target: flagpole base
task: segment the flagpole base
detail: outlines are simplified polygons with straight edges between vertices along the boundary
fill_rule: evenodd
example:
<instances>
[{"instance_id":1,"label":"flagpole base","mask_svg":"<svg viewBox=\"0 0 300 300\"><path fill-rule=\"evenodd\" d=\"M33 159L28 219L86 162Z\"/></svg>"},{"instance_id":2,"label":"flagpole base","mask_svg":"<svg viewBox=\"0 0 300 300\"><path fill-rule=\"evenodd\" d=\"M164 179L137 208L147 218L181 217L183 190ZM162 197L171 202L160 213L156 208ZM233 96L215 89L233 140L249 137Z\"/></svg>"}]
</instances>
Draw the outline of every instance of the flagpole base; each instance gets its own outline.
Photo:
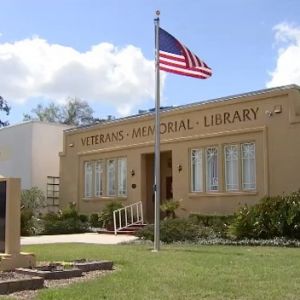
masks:
<instances>
[{"instance_id":1,"label":"flagpole base","mask_svg":"<svg viewBox=\"0 0 300 300\"><path fill-rule=\"evenodd\" d=\"M160 251L156 249L152 249L151 252L154 253L158 253Z\"/></svg>"}]
</instances>

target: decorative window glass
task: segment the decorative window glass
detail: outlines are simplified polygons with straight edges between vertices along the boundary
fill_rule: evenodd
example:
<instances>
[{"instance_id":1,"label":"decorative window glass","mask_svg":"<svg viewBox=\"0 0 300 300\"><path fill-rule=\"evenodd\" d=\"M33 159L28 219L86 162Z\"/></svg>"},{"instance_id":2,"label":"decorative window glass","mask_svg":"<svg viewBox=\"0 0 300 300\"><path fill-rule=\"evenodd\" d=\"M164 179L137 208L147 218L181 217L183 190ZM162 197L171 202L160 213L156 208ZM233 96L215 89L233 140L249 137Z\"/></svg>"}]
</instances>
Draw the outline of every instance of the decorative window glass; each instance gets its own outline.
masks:
<instances>
[{"instance_id":1,"label":"decorative window glass","mask_svg":"<svg viewBox=\"0 0 300 300\"><path fill-rule=\"evenodd\" d=\"M104 192L104 182L103 184L104 178L103 179L104 170L103 161L101 160L95 162L95 196L98 197L103 196Z\"/></svg>"},{"instance_id":2,"label":"decorative window glass","mask_svg":"<svg viewBox=\"0 0 300 300\"><path fill-rule=\"evenodd\" d=\"M202 153L202 149L195 149L191 150L191 191L194 192L203 192L203 164Z\"/></svg>"},{"instance_id":3,"label":"decorative window glass","mask_svg":"<svg viewBox=\"0 0 300 300\"><path fill-rule=\"evenodd\" d=\"M229 146L225 146L224 150L225 160L225 179L226 191L235 191L239 190L239 149L238 145L227 145Z\"/></svg>"},{"instance_id":4,"label":"decorative window glass","mask_svg":"<svg viewBox=\"0 0 300 300\"><path fill-rule=\"evenodd\" d=\"M123 197L127 195L127 159L125 158L122 158L118 159L118 196L122 196Z\"/></svg>"},{"instance_id":5,"label":"decorative window glass","mask_svg":"<svg viewBox=\"0 0 300 300\"><path fill-rule=\"evenodd\" d=\"M218 191L218 151L216 147L210 147L206 149L206 175L207 191Z\"/></svg>"},{"instance_id":6,"label":"decorative window glass","mask_svg":"<svg viewBox=\"0 0 300 300\"><path fill-rule=\"evenodd\" d=\"M242 166L242 189L245 190L255 190L256 188L256 169L255 148L255 144L253 143L246 143L241 145Z\"/></svg>"},{"instance_id":7,"label":"decorative window glass","mask_svg":"<svg viewBox=\"0 0 300 300\"><path fill-rule=\"evenodd\" d=\"M93 188L93 162L85 162L84 167L85 177L84 175L85 181L84 196L87 197L91 197L93 196L92 192Z\"/></svg>"},{"instance_id":8,"label":"decorative window glass","mask_svg":"<svg viewBox=\"0 0 300 300\"><path fill-rule=\"evenodd\" d=\"M107 160L107 192L108 196L115 196L116 194L116 160L114 159L111 159Z\"/></svg>"}]
</instances>

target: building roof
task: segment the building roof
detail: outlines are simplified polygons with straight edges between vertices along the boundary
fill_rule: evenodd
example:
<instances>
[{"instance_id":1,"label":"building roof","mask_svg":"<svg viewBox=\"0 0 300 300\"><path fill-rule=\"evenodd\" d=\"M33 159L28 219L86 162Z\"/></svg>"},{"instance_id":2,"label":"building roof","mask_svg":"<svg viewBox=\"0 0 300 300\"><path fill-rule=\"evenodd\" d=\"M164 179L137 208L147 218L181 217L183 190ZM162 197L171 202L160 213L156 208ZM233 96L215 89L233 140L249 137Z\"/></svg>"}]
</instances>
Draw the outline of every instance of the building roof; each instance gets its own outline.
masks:
<instances>
[{"instance_id":1,"label":"building roof","mask_svg":"<svg viewBox=\"0 0 300 300\"><path fill-rule=\"evenodd\" d=\"M18 123L10 125L3 127L0 128L0 130L4 130L12 128L19 126L25 126L29 124L41 124L51 126L56 126L64 128L70 128L70 125L63 124L59 123L48 122L36 120L31 120L27 121L19 122Z\"/></svg>"},{"instance_id":2,"label":"building roof","mask_svg":"<svg viewBox=\"0 0 300 300\"><path fill-rule=\"evenodd\" d=\"M188 104L177 106L160 107L162 112L167 112L189 108L197 106L197 107L211 103L217 103L232 100L240 99L246 97L261 95L269 93L279 91L277 92L293 89L298 89L300 92L300 86L295 84L290 84L292 85L288 85L271 88L263 89L250 92L243 93L212 99L199 101ZM140 112L140 113L121 118L118 118L105 121L104 122L85 125L83 125L64 130L68 132L76 130L81 129L91 128L95 126L99 126L99 124L103 125L121 122L121 121L130 120L147 116L155 115L155 109L144 110Z\"/></svg>"}]
</instances>

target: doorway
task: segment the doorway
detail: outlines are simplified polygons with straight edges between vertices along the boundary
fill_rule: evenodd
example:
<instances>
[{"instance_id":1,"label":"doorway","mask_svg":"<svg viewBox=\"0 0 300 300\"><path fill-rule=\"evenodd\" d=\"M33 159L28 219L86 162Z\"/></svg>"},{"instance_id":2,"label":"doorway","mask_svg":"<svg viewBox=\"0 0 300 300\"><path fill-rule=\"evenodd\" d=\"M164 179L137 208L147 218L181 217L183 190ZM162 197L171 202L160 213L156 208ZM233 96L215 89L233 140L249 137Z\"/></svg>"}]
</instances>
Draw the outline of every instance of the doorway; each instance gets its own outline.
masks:
<instances>
[{"instance_id":1,"label":"doorway","mask_svg":"<svg viewBox=\"0 0 300 300\"><path fill-rule=\"evenodd\" d=\"M143 190L142 188L143 201L145 208L145 218L148 223L153 223L154 219L154 207L155 209L154 200L155 202L153 189L154 183L154 177L155 173L154 166L155 162L154 153L149 153L147 154L143 154L143 163L142 178L143 184L142 182ZM161 187L160 195L161 203L168 199L173 199L173 189L172 182L173 184L172 169L172 151L166 151L160 153L160 189Z\"/></svg>"}]
</instances>

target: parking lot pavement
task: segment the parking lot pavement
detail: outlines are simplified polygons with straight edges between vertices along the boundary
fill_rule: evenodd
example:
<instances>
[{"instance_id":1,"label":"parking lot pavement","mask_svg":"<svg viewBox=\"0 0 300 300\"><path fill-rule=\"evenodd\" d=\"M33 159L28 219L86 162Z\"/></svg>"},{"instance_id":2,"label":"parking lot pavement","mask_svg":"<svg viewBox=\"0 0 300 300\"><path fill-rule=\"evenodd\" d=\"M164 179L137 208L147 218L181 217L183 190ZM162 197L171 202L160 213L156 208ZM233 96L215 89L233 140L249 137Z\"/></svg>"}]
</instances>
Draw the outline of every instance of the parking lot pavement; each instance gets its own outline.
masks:
<instances>
[{"instance_id":1,"label":"parking lot pavement","mask_svg":"<svg viewBox=\"0 0 300 300\"><path fill-rule=\"evenodd\" d=\"M137 237L129 235L123 235L125 234L119 235L108 234L88 233L84 233L80 234L73 234L51 235L45 235L37 236L21 237L21 245L45 244L54 243L79 243L100 244L117 244L134 241Z\"/></svg>"}]
</instances>

